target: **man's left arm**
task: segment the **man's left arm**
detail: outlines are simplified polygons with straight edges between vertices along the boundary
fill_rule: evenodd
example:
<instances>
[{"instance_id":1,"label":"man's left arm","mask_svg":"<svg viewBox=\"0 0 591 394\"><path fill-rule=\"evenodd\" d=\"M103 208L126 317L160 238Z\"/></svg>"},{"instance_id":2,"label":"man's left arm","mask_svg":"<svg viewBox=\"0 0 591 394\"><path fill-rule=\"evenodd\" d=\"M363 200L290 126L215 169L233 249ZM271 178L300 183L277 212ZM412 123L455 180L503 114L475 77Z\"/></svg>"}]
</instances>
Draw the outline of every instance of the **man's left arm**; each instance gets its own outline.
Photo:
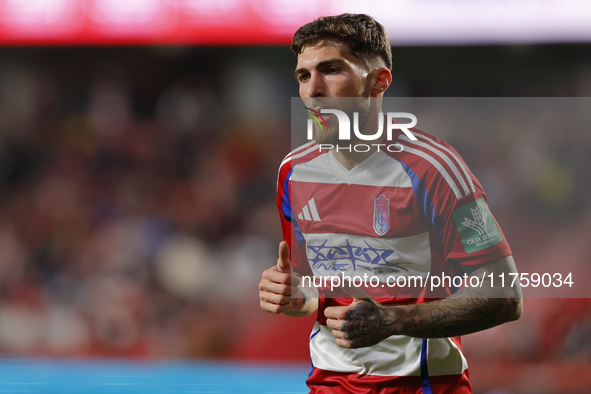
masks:
<instances>
[{"instance_id":1,"label":"man's left arm","mask_svg":"<svg viewBox=\"0 0 591 394\"><path fill-rule=\"evenodd\" d=\"M521 288L517 280L512 287L505 280L504 287L499 279L504 273L504 278L511 278L517 272L512 255L483 265L470 274L484 280L482 286L465 288L447 298L427 303L388 307L379 304L372 299L354 299L350 306L342 307L330 307L325 310L327 325L332 328L337 344L341 346L355 348L371 346L392 335L403 335L422 338L434 338L459 336L479 331L518 319L522 313L523 305Z\"/></svg>"}]
</instances>

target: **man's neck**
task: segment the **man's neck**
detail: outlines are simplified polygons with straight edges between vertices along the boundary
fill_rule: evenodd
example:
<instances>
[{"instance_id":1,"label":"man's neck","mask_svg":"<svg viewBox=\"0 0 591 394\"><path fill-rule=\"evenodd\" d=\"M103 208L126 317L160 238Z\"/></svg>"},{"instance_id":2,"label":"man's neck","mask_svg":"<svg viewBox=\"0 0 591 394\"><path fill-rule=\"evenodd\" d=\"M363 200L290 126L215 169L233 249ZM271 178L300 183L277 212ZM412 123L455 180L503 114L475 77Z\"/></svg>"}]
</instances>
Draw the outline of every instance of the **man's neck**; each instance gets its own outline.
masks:
<instances>
[{"instance_id":1,"label":"man's neck","mask_svg":"<svg viewBox=\"0 0 591 394\"><path fill-rule=\"evenodd\" d=\"M364 141L354 137L351 140L350 145L342 148L340 147L336 147L332 149L335 159L348 170L351 170L363 162L378 150L377 144L383 144L386 140L386 133L383 129L382 135L379 139L372 141ZM378 129L377 122L377 113L373 121L367 127L374 132ZM355 149L355 145L362 145L363 147L361 151ZM369 146L369 150L365 151L362 150Z\"/></svg>"}]
</instances>

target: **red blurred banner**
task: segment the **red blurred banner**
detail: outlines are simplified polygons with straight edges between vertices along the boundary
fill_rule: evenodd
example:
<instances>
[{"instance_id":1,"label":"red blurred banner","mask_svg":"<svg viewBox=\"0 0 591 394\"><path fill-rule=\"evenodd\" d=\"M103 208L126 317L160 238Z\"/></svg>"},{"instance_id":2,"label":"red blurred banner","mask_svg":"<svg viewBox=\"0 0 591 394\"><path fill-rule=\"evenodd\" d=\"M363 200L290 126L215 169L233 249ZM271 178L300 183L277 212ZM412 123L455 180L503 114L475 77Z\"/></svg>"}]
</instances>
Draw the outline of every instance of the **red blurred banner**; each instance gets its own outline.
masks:
<instances>
[{"instance_id":1,"label":"red blurred banner","mask_svg":"<svg viewBox=\"0 0 591 394\"><path fill-rule=\"evenodd\" d=\"M522 42L591 41L591 3L587 0L534 0L507 2L492 0L469 1L447 0L401 0L395 1L377 0L100 0L0 0L0 45L111 44L208 44L212 45L271 44L289 44L295 29L319 16L343 13L366 13L378 19L385 27L394 45Z\"/></svg>"},{"instance_id":2,"label":"red blurred banner","mask_svg":"<svg viewBox=\"0 0 591 394\"><path fill-rule=\"evenodd\" d=\"M301 23L315 18L322 13L321 4L311 7L291 5L286 1L265 1L219 0L214 1L192 0L173 1L169 0L0 0L0 43L5 44L244 44L252 43L267 44L289 43L294 32Z\"/></svg>"}]
</instances>

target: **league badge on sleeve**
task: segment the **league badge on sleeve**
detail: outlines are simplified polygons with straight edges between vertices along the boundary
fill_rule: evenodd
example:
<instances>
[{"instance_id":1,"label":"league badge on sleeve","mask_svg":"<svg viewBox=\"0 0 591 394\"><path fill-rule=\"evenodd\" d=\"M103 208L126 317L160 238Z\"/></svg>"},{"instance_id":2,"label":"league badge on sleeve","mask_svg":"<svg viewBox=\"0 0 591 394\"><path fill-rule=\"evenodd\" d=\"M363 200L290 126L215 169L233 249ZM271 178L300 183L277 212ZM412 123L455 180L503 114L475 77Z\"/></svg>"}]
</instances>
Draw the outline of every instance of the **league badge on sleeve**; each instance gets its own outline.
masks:
<instances>
[{"instance_id":1,"label":"league badge on sleeve","mask_svg":"<svg viewBox=\"0 0 591 394\"><path fill-rule=\"evenodd\" d=\"M483 197L462 207L456 209L453 213L453 218L461 240L465 250L468 253L474 252L496 244L502 241L503 238L487 205Z\"/></svg>"},{"instance_id":2,"label":"league badge on sleeve","mask_svg":"<svg viewBox=\"0 0 591 394\"><path fill-rule=\"evenodd\" d=\"M376 233L381 236L387 233L390 227L390 218L389 199L387 199L383 193L379 197L374 199L374 215L373 226Z\"/></svg>"}]
</instances>

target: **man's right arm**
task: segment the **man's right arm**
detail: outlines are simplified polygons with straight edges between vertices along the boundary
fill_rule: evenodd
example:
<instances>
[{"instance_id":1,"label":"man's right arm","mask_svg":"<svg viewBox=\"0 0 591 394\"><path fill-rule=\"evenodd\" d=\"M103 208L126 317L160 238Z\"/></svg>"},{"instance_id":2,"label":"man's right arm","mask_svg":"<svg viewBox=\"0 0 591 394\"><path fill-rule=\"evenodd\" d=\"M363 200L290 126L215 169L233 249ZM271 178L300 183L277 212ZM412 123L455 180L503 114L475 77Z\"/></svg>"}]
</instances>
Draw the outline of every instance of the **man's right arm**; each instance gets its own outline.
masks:
<instances>
[{"instance_id":1,"label":"man's right arm","mask_svg":"<svg viewBox=\"0 0 591 394\"><path fill-rule=\"evenodd\" d=\"M290 316L306 316L316 311L318 307L318 299L309 297L303 292L300 286L300 279L292 274L291 263L289 259L289 248L287 242L283 241L279 245L279 256L276 265L264 271L259 286L259 296L261 309L271 313L283 313Z\"/></svg>"}]
</instances>

